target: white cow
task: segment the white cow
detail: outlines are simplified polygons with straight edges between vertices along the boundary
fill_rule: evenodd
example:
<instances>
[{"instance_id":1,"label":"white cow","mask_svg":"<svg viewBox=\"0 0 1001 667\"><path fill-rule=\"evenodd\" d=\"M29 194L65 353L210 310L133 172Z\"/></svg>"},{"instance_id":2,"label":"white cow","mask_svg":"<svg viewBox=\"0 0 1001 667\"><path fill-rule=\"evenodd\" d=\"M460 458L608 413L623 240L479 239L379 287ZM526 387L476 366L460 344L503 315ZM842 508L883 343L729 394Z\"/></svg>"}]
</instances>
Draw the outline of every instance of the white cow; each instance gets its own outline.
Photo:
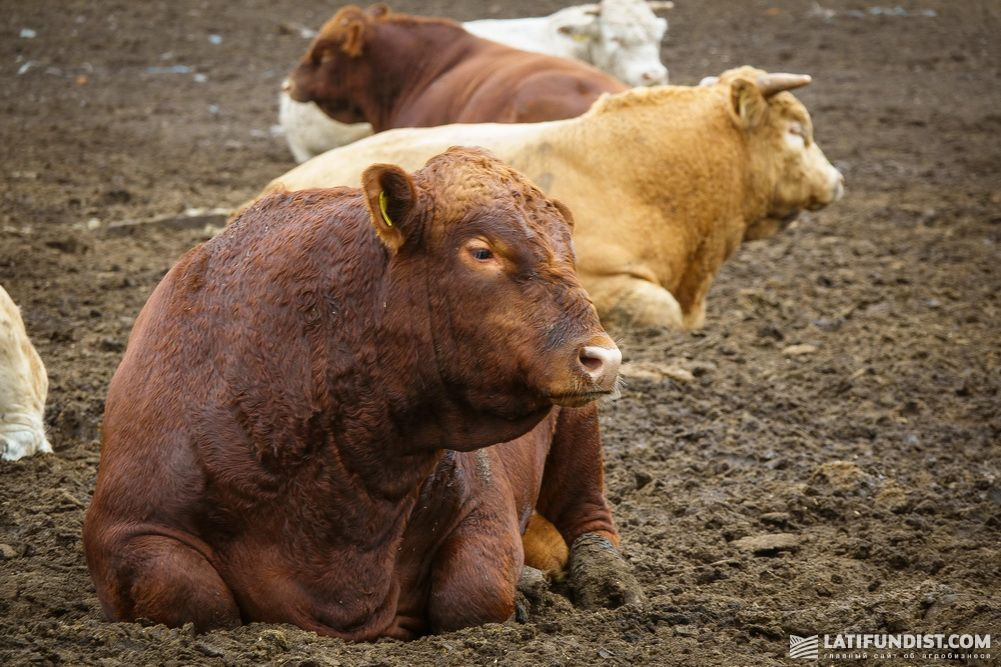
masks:
<instances>
[{"instance_id":1,"label":"white cow","mask_svg":"<svg viewBox=\"0 0 1001 667\"><path fill-rule=\"evenodd\" d=\"M279 121L295 160L300 163L333 148L352 143L373 133L371 123L343 123L330 118L313 102L300 103L292 100L287 91L289 83L285 81L280 96Z\"/></svg>"},{"instance_id":2,"label":"white cow","mask_svg":"<svg viewBox=\"0 0 1001 667\"><path fill-rule=\"evenodd\" d=\"M29 340L18 307L0 285L0 457L4 460L15 460L38 452L52 453L52 448L45 436L43 420L44 407L48 386L48 381L43 363Z\"/></svg>"},{"instance_id":3,"label":"white cow","mask_svg":"<svg viewBox=\"0 0 1001 667\"><path fill-rule=\"evenodd\" d=\"M603 0L599 3L567 7L548 16L517 19L490 19L466 22L463 27L472 34L523 50L582 60L607 72L631 86L648 86L668 83L668 70L660 61L660 45L668 27L667 20L654 15L653 10L670 8L674 3L642 0ZM345 124L331 119L312 102L302 103L293 101L286 92L287 82L280 96L279 120L296 162L302 162L327 150L351 143L373 133L369 123Z\"/></svg>"},{"instance_id":4,"label":"white cow","mask_svg":"<svg viewBox=\"0 0 1001 667\"><path fill-rule=\"evenodd\" d=\"M669 3L640 0L603 0L598 4L572 6L543 17L516 19L489 19L463 23L464 28L472 34L524 50L586 61L631 86L661 85L668 83L668 72L660 60L660 45L668 26L666 19L654 16L653 10L673 6Z\"/></svg>"}]
</instances>

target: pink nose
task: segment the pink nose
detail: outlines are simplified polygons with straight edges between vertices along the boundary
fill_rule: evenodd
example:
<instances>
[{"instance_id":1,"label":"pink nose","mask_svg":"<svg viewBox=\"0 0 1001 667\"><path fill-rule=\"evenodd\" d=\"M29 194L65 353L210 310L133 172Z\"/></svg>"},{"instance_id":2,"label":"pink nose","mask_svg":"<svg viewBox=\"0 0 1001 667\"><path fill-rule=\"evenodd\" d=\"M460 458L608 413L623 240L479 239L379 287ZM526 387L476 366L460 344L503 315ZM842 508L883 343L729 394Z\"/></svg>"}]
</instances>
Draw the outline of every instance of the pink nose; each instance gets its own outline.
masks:
<instances>
[{"instance_id":1,"label":"pink nose","mask_svg":"<svg viewBox=\"0 0 1001 667\"><path fill-rule=\"evenodd\" d=\"M666 83L667 79L667 74L666 70L648 70L641 75L642 82L646 85L662 83Z\"/></svg>"},{"instance_id":2,"label":"pink nose","mask_svg":"<svg viewBox=\"0 0 1001 667\"><path fill-rule=\"evenodd\" d=\"M581 348L579 355L579 362L584 371L600 391L611 391L614 387L621 362L621 351L616 347L606 347L589 345Z\"/></svg>"}]
</instances>

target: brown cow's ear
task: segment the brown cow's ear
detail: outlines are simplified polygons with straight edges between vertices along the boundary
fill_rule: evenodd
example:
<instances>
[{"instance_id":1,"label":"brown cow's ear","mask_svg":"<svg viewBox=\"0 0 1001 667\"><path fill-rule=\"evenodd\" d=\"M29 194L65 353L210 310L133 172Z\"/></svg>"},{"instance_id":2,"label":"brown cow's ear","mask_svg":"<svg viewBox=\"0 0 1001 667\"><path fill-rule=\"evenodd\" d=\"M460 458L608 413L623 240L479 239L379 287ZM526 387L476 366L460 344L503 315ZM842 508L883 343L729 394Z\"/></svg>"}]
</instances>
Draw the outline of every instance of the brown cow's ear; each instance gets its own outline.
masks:
<instances>
[{"instance_id":1,"label":"brown cow's ear","mask_svg":"<svg viewBox=\"0 0 1001 667\"><path fill-rule=\"evenodd\" d=\"M572 232L575 226L575 221L571 210L559 200L550 198L552 202L567 222Z\"/></svg>"},{"instance_id":2,"label":"brown cow's ear","mask_svg":"<svg viewBox=\"0 0 1001 667\"><path fill-rule=\"evenodd\" d=\"M361 55L363 51L366 26L361 20L354 19L350 21L344 30L344 40L340 48L349 56L354 57Z\"/></svg>"},{"instance_id":3,"label":"brown cow's ear","mask_svg":"<svg viewBox=\"0 0 1001 667\"><path fill-rule=\"evenodd\" d=\"M365 193L370 215L371 222L380 239L389 250L394 253L406 242L406 222L416 202L416 193L412 179L405 171L396 165L384 164L377 164L369 167L362 173L362 187Z\"/></svg>"},{"instance_id":4,"label":"brown cow's ear","mask_svg":"<svg viewBox=\"0 0 1001 667\"><path fill-rule=\"evenodd\" d=\"M746 129L754 127L762 120L767 110L767 102L756 84L745 79L737 78L731 84L731 111L738 126Z\"/></svg>"}]
</instances>

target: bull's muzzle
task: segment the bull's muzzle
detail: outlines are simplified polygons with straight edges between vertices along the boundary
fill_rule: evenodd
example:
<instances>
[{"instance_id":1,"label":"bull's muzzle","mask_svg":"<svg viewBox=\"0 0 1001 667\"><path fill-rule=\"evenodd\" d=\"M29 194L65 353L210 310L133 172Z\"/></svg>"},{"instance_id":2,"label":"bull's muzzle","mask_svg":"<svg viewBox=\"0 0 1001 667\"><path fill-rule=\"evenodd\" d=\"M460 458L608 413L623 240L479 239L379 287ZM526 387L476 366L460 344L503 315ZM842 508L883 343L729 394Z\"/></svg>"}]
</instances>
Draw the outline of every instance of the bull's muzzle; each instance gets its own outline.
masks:
<instances>
[{"instance_id":1,"label":"bull's muzzle","mask_svg":"<svg viewBox=\"0 0 1001 667\"><path fill-rule=\"evenodd\" d=\"M844 178L843 174L839 171L837 171L837 177L836 182L834 188L834 192L832 201L838 201L843 197L845 189L844 182Z\"/></svg>"},{"instance_id":2,"label":"bull's muzzle","mask_svg":"<svg viewBox=\"0 0 1001 667\"><path fill-rule=\"evenodd\" d=\"M621 352L612 340L604 334L579 345L575 357L571 357L568 375L563 373L559 373L548 397L554 404L566 407L579 407L605 396L616 394L618 389L618 373L621 362Z\"/></svg>"},{"instance_id":3,"label":"bull's muzzle","mask_svg":"<svg viewBox=\"0 0 1001 667\"><path fill-rule=\"evenodd\" d=\"M590 378L595 390L603 393L612 391L615 386L622 357L619 349L613 343L611 347L588 345L581 348L578 355L578 361L583 372Z\"/></svg>"},{"instance_id":4,"label":"bull's muzzle","mask_svg":"<svg viewBox=\"0 0 1001 667\"><path fill-rule=\"evenodd\" d=\"M651 69L643 72L640 77L643 86L664 85L668 84L668 70L663 67L656 69Z\"/></svg>"}]
</instances>

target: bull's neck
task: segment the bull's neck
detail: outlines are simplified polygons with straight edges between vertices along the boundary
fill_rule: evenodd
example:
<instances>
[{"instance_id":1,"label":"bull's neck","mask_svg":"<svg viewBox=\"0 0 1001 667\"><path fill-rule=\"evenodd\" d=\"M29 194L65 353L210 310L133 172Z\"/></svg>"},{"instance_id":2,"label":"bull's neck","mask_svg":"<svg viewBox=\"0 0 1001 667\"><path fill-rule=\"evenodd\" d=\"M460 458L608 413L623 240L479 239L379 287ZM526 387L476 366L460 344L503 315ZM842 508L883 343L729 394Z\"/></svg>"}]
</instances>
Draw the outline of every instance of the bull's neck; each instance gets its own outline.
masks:
<instances>
[{"instance_id":1,"label":"bull's neck","mask_svg":"<svg viewBox=\"0 0 1001 667\"><path fill-rule=\"evenodd\" d=\"M429 281L436 268L427 265L421 273L428 279L424 284L407 280L397 285L391 272L384 278L382 302L375 304L379 313L373 340L381 352L378 364L369 365L368 377L373 397L381 399L381 436L385 449L404 457L419 457L422 453L439 452L443 449L469 450L513 439L532 429L548 411L549 407L518 417L503 417L480 411L465 402L465 393L448 386L439 369L462 353L448 335L449 322L440 320L432 311L432 290L441 289Z\"/></svg>"},{"instance_id":2,"label":"bull's neck","mask_svg":"<svg viewBox=\"0 0 1001 667\"><path fill-rule=\"evenodd\" d=\"M430 83L462 61L473 44L473 38L459 26L430 20L404 25L389 19L378 24L376 37L367 57L372 59L374 71L379 73L367 95L363 95L359 105L376 132L395 127L394 120L402 110L410 107L414 97L424 92ZM421 54L416 58L408 58L406 54Z\"/></svg>"},{"instance_id":3,"label":"bull's neck","mask_svg":"<svg viewBox=\"0 0 1001 667\"><path fill-rule=\"evenodd\" d=\"M436 380L425 360L434 355L426 330L429 325L424 285L398 284L388 267L377 282L369 286L367 303L357 312L365 312L369 321L355 330L357 337L347 343L353 363L336 376L330 378L332 394L344 402L336 407L333 427L336 433L337 457L372 495L390 498L402 497L417 488L441 453L435 447L414 441L412 431L422 418Z\"/></svg>"}]
</instances>

